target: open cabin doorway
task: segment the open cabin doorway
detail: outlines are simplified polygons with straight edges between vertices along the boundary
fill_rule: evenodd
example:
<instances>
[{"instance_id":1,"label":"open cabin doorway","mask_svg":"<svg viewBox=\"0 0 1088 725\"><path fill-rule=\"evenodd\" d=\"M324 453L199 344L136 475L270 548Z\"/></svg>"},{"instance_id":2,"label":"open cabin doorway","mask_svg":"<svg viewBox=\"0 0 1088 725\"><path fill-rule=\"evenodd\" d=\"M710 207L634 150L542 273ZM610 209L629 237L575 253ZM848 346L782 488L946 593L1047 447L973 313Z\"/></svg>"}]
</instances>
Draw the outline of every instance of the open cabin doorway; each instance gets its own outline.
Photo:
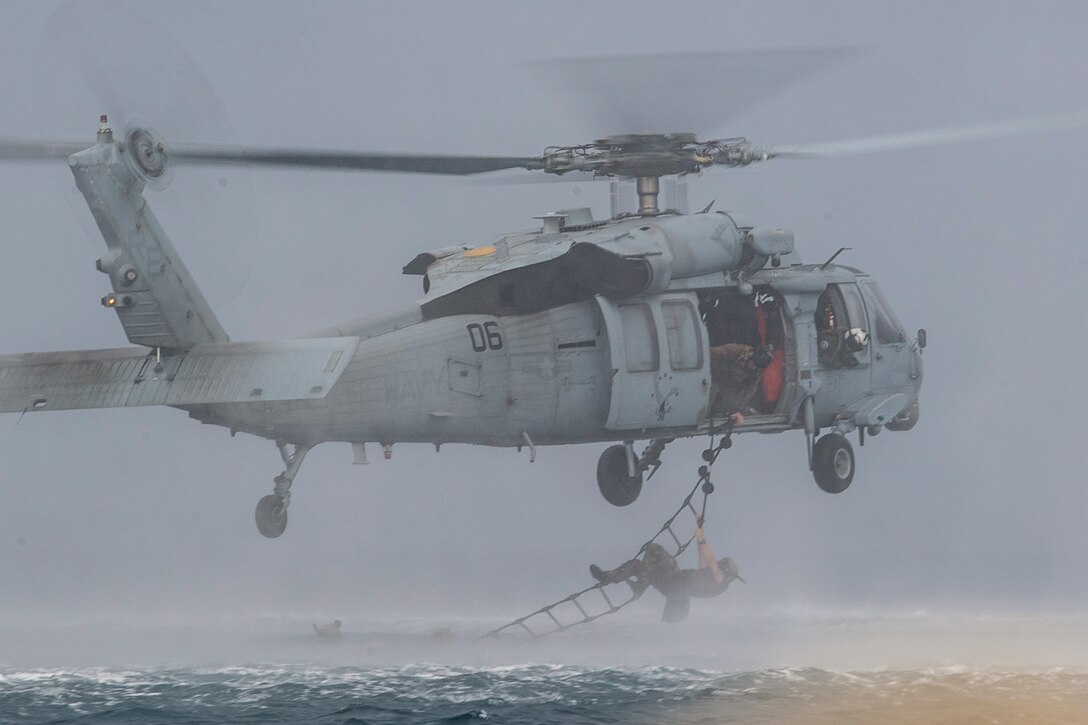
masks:
<instances>
[{"instance_id":1,"label":"open cabin doorway","mask_svg":"<svg viewBox=\"0 0 1088 725\"><path fill-rule=\"evenodd\" d=\"M728 287L703 290L698 293L700 315L707 330L710 348L738 344L748 346L754 350L768 345L771 349L770 362L764 370L746 411L741 411L746 417L746 426L777 419L787 406L786 384L790 365L795 363L790 354L790 330L782 296L768 286L758 286L748 295L741 294L735 287Z\"/></svg>"}]
</instances>

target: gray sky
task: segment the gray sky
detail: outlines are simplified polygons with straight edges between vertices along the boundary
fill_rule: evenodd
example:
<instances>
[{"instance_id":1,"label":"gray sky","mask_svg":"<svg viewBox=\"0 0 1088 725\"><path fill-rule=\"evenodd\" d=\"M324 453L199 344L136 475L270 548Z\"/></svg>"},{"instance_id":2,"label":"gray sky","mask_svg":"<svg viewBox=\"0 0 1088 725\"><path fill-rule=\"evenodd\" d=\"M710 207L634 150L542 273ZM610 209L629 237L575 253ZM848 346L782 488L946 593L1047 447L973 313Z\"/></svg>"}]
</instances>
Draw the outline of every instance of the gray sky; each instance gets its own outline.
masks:
<instances>
[{"instance_id":1,"label":"gray sky","mask_svg":"<svg viewBox=\"0 0 1088 725\"><path fill-rule=\"evenodd\" d=\"M929 330L921 423L910 434L884 434L858 450L858 474L847 494L820 493L806 470L803 435L742 436L720 469L708 532L717 551L735 556L750 583L712 605L743 613L817 609L1059 612L1083 607L1088 590L1084 425L1088 394L1072 381L1085 355L1086 206L1088 131L820 162L782 162L691 181L691 208L714 200L760 224L792 228L804 259L815 262L848 245L843 261L874 273L908 327ZM704 136L746 135L756 143L802 143L1088 108L1083 37L1088 8L1076 3L696 3L380 3L158 2L139 6L189 58L163 48L151 59L146 41L110 35L108 16L96 30L104 47L132 48L130 77L108 79L135 112L178 140L374 150L532 155L549 145L587 142L599 132L577 105L533 83L518 62L577 56L773 47L863 46L855 58L715 128L690 129ZM241 612L370 617L494 612L514 616L587 583L586 565L621 561L647 538L692 484L700 443L676 444L636 505L614 510L599 497L593 476L600 445L544 449L532 465L514 450L400 445L392 460L355 468L344 444L317 448L295 483L288 533L274 542L256 534L251 510L280 468L273 444L190 422L178 410L138 409L3 417L0 439L0 619L10 626L50 618L200 617ZM418 251L483 240L534 224L533 215L579 204L608 215L606 184L481 186L457 180L397 175L181 169L168 190L147 197L234 340L289 337L419 298L419 279L398 272ZM108 284L92 267L103 246L63 164L8 164L0 167L5 304L0 310L3 352L124 346L122 328L98 303ZM101 108L83 88L77 59L40 31L57 4L2 1L0 60L5 134L92 140ZM203 74L214 93L171 97L167 86L186 62Z\"/></svg>"}]
</instances>

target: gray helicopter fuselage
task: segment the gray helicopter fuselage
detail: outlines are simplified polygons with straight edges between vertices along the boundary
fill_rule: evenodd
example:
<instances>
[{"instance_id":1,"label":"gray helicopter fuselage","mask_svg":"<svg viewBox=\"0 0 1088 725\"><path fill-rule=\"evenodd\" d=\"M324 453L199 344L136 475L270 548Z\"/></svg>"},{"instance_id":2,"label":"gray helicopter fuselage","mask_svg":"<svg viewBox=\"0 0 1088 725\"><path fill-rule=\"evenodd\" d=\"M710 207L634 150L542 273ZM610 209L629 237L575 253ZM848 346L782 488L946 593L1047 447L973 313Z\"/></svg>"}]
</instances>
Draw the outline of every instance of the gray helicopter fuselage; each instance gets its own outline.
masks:
<instances>
[{"instance_id":1,"label":"gray helicopter fuselage","mask_svg":"<svg viewBox=\"0 0 1088 725\"><path fill-rule=\"evenodd\" d=\"M434 288L422 302L322 331L320 337L358 336L360 343L342 376L323 399L216 404L186 407L194 418L272 439L311 446L324 441L393 443L397 442L468 443L498 446L544 445L685 436L708 430L711 392L710 346L726 341L777 344L777 389L762 399L739 431L773 432L806 427L803 401L812 400L809 426L850 430L857 426L882 426L916 400L921 381L921 360L868 275L843 266L784 264L796 254L784 255L782 266L738 269L743 243L721 245L714 229L745 229L728 215L664 216L599 223L589 236L656 235L669 240L673 268L646 283L649 290L615 299L585 286L559 294L561 304L534 310L531 300L506 301L521 314L503 314L501 285L497 296L468 284L471 297ZM849 355L850 366L821 355L818 315L833 289L840 327L860 327L872 333L869 346ZM720 302L719 316L745 318L762 306L765 313L758 329L736 332L745 320L713 319ZM551 244L572 248L578 233L552 232ZM473 250L459 249L445 258L472 257ZM501 280L503 272L490 271L483 281ZM547 278L547 268L534 273Z\"/></svg>"},{"instance_id":2,"label":"gray helicopter fuselage","mask_svg":"<svg viewBox=\"0 0 1088 725\"><path fill-rule=\"evenodd\" d=\"M20 359L3 403L10 409L38 410L142 404L173 404L202 421L305 447L326 441L465 443L508 446L674 437L699 433L728 411L711 411L711 348L730 343L773 346L777 352L741 429L773 432L803 426L808 433L833 425L843 434L859 426L884 426L914 403L922 377L919 354L867 275L845 267L801 265L788 230L753 226L733 212L655 213L595 221L587 208L545 214L539 229L505 235L478 247L452 246L417 255L403 273L422 276L425 295L419 303L323 331L306 342L232 343L225 333L142 196L144 174L159 161L152 146L148 155L128 155L103 125L96 145L70 157L69 164L106 241L108 252L97 264L114 288L102 303L116 311L130 341L154 351L143 363L129 351L105 351ZM872 343L852 352L839 349L846 329L872 330Z\"/></svg>"}]
</instances>

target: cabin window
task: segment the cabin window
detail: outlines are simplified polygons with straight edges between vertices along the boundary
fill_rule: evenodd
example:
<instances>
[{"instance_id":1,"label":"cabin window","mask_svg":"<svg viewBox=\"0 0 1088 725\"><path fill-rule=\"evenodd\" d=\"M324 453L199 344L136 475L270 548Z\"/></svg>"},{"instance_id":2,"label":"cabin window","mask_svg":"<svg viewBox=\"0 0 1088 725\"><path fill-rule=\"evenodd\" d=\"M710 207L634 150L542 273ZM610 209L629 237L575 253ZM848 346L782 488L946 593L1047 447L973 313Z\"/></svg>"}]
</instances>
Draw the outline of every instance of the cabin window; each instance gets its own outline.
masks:
<instances>
[{"instance_id":1,"label":"cabin window","mask_svg":"<svg viewBox=\"0 0 1088 725\"><path fill-rule=\"evenodd\" d=\"M666 329L669 351L670 363L673 370L690 370L702 368L702 357L701 338L697 327L698 322L695 310L691 304L685 301L665 301L660 305Z\"/></svg>"},{"instance_id":2,"label":"cabin window","mask_svg":"<svg viewBox=\"0 0 1088 725\"><path fill-rule=\"evenodd\" d=\"M627 369L628 372L646 372L659 370L659 354L656 330L650 308L645 303L619 306Z\"/></svg>"}]
</instances>

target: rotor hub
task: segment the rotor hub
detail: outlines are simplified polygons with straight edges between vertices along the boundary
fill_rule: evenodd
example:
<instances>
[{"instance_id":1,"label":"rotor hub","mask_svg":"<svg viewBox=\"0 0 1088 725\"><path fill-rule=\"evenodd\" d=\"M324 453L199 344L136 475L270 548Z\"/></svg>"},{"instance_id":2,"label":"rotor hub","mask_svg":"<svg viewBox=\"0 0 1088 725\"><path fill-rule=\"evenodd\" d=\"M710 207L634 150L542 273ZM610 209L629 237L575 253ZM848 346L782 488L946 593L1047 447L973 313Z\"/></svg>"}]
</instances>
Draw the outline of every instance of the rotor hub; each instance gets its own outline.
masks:
<instances>
[{"instance_id":1,"label":"rotor hub","mask_svg":"<svg viewBox=\"0 0 1088 725\"><path fill-rule=\"evenodd\" d=\"M572 171L586 172L598 176L628 177L636 179L640 215L651 216L660 213L657 203L660 177L696 173L709 166L719 164L734 166L746 165L753 160L747 138L718 139L700 142L694 133L680 132L667 134L622 134L599 139L590 144L566 147L551 147L545 150L539 167L546 172L560 175Z\"/></svg>"},{"instance_id":2,"label":"rotor hub","mask_svg":"<svg viewBox=\"0 0 1088 725\"><path fill-rule=\"evenodd\" d=\"M667 134L622 134L599 139L590 144L566 147L551 147L545 150L538 167L546 172L560 175L572 171L586 172L598 176L628 177L636 179L639 199L639 215L648 216L660 213L657 203L660 177L696 173L711 165L742 166L760 158L752 154L750 145L745 138L718 139L700 142L694 133L680 132Z\"/></svg>"}]
</instances>

